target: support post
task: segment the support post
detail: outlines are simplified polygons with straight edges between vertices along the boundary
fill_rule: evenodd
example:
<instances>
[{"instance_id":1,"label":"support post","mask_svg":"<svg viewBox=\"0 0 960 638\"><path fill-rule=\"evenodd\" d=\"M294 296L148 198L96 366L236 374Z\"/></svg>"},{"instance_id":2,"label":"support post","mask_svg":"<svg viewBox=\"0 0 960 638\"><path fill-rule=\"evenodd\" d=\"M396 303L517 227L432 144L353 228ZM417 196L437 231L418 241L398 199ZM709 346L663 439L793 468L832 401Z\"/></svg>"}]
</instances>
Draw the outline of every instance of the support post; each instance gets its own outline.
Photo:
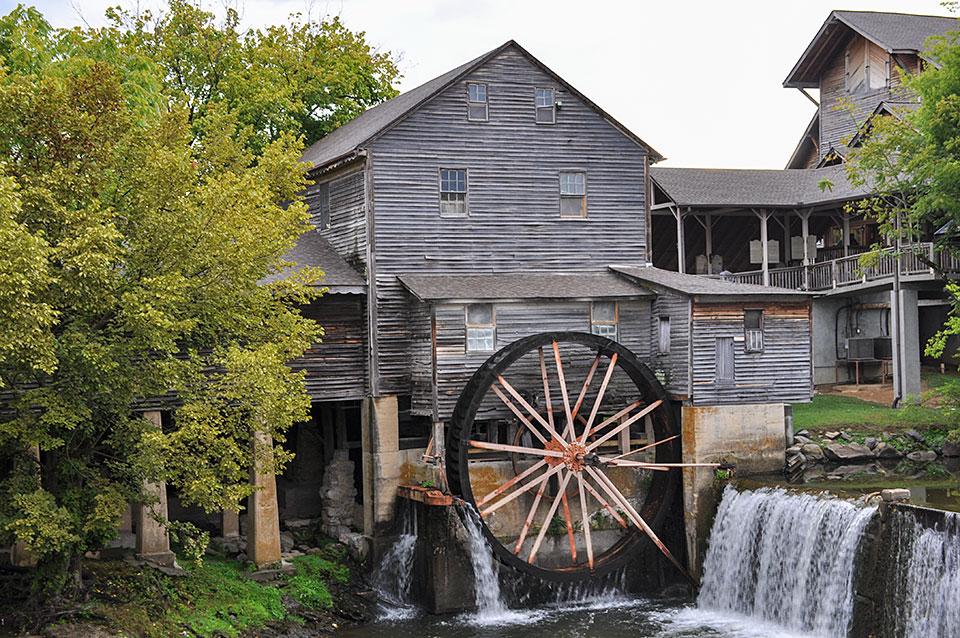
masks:
<instances>
[{"instance_id":1,"label":"support post","mask_svg":"<svg viewBox=\"0 0 960 638\"><path fill-rule=\"evenodd\" d=\"M22 541L16 541L10 549L10 561L12 565L16 567L29 568L35 567L37 563L36 557L28 550ZM33 444L29 447L28 454L32 462L36 465L36 469L39 475L40 452L38 444Z\"/></svg>"},{"instance_id":2,"label":"support post","mask_svg":"<svg viewBox=\"0 0 960 638\"><path fill-rule=\"evenodd\" d=\"M850 218L848 214L844 213L842 215L842 234L843 256L847 257L849 256L850 238Z\"/></svg>"},{"instance_id":3,"label":"support post","mask_svg":"<svg viewBox=\"0 0 960 638\"><path fill-rule=\"evenodd\" d=\"M809 270L810 266L809 243L808 239L809 235L809 219L811 212L807 211L799 213L801 221L801 231L803 247L803 261L802 261L804 272L804 290L810 290Z\"/></svg>"},{"instance_id":4,"label":"support post","mask_svg":"<svg viewBox=\"0 0 960 638\"><path fill-rule=\"evenodd\" d=\"M892 291L891 308L899 310L891 313L893 321L892 332L895 338L893 352L894 360L893 370L894 395L902 397L905 402L908 398L913 402L919 402L921 393L920 372L920 350L918 304L918 290L902 287L897 298L897 292Z\"/></svg>"},{"instance_id":5,"label":"support post","mask_svg":"<svg viewBox=\"0 0 960 638\"><path fill-rule=\"evenodd\" d=\"M270 568L278 565L281 561L281 552L276 480L273 467L273 458L272 439L268 434L256 432L251 443L253 451L253 463L250 480L256 490L249 496L247 552L250 559L258 569Z\"/></svg>"},{"instance_id":6,"label":"support post","mask_svg":"<svg viewBox=\"0 0 960 638\"><path fill-rule=\"evenodd\" d=\"M175 556L170 549L169 539L165 525L168 520L168 508L165 482L144 482L144 493L153 497L153 503L141 503L137 508L137 529L136 552L138 558L170 566L175 565ZM154 427L160 429L162 422L162 413L158 410L151 410L143 413L143 417Z\"/></svg>"},{"instance_id":7,"label":"support post","mask_svg":"<svg viewBox=\"0 0 960 638\"><path fill-rule=\"evenodd\" d=\"M375 536L381 527L389 523L393 515L397 489L400 483L400 469L401 461L399 448L398 411L397 396L392 395L380 397L371 397L363 400L361 412L363 445L364 535Z\"/></svg>"},{"instance_id":8,"label":"support post","mask_svg":"<svg viewBox=\"0 0 960 638\"><path fill-rule=\"evenodd\" d=\"M704 231L705 229L705 251L707 259L707 270L708 274L713 274L712 255L713 257L712 225L712 214L708 212L705 216Z\"/></svg>"},{"instance_id":9,"label":"support post","mask_svg":"<svg viewBox=\"0 0 960 638\"><path fill-rule=\"evenodd\" d=\"M760 222L760 229L762 256L762 277L764 286L770 286L769 262L768 245L768 211L765 209L760 209L758 215Z\"/></svg>"},{"instance_id":10,"label":"support post","mask_svg":"<svg viewBox=\"0 0 960 638\"><path fill-rule=\"evenodd\" d=\"M671 208L676 220L677 239L678 273L685 273L685 252L684 219L684 213L679 207Z\"/></svg>"}]
</instances>

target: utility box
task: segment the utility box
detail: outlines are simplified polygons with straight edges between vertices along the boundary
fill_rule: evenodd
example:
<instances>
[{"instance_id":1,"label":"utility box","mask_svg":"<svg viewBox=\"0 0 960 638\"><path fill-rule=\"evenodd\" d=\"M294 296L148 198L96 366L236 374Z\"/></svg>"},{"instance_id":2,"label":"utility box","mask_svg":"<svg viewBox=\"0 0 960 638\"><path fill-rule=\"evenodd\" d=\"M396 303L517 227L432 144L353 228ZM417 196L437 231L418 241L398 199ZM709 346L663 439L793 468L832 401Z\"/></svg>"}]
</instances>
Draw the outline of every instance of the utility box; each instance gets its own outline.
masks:
<instances>
[{"instance_id":1,"label":"utility box","mask_svg":"<svg viewBox=\"0 0 960 638\"><path fill-rule=\"evenodd\" d=\"M870 360L875 359L874 348L874 342L875 338L871 337L856 337L847 339L847 359L852 361L861 360Z\"/></svg>"},{"instance_id":2,"label":"utility box","mask_svg":"<svg viewBox=\"0 0 960 638\"><path fill-rule=\"evenodd\" d=\"M891 337L878 337L874 339L874 357L881 360L892 360L893 356L892 343Z\"/></svg>"}]
</instances>

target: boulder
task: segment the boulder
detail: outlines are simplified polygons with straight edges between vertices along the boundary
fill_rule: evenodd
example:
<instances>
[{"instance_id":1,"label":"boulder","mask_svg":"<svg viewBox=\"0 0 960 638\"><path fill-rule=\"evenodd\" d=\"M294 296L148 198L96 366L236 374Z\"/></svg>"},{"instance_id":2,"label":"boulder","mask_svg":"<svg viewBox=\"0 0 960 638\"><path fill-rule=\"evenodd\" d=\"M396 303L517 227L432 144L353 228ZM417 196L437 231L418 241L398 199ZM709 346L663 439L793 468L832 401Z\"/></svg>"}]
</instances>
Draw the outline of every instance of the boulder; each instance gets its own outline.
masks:
<instances>
[{"instance_id":1,"label":"boulder","mask_svg":"<svg viewBox=\"0 0 960 638\"><path fill-rule=\"evenodd\" d=\"M363 562L369 554L370 546L368 539L361 534L353 532L348 532L340 536L338 540L347 547L349 555L359 562Z\"/></svg>"},{"instance_id":2,"label":"boulder","mask_svg":"<svg viewBox=\"0 0 960 638\"><path fill-rule=\"evenodd\" d=\"M915 430L910 430L905 433L909 438L918 443L924 443L925 440L922 434L921 434Z\"/></svg>"},{"instance_id":3,"label":"boulder","mask_svg":"<svg viewBox=\"0 0 960 638\"><path fill-rule=\"evenodd\" d=\"M936 451L928 450L923 450L921 451L915 451L907 454L907 458L911 461L918 462L929 462L936 461L937 457Z\"/></svg>"},{"instance_id":4,"label":"boulder","mask_svg":"<svg viewBox=\"0 0 960 638\"><path fill-rule=\"evenodd\" d=\"M841 431L839 437L837 437L846 442L850 442L852 441L852 437L846 432L845 431Z\"/></svg>"},{"instance_id":5,"label":"boulder","mask_svg":"<svg viewBox=\"0 0 960 638\"><path fill-rule=\"evenodd\" d=\"M293 534L289 531L282 531L280 537L281 553L288 553L292 551L296 542Z\"/></svg>"},{"instance_id":6,"label":"boulder","mask_svg":"<svg viewBox=\"0 0 960 638\"><path fill-rule=\"evenodd\" d=\"M801 449L802 448L798 445L794 445L786 449L786 454L788 457L796 454L800 453Z\"/></svg>"},{"instance_id":7,"label":"boulder","mask_svg":"<svg viewBox=\"0 0 960 638\"><path fill-rule=\"evenodd\" d=\"M809 438L810 434L808 430L804 429L799 431L794 435L797 436L801 436Z\"/></svg>"},{"instance_id":8,"label":"boulder","mask_svg":"<svg viewBox=\"0 0 960 638\"><path fill-rule=\"evenodd\" d=\"M942 451L944 456L953 458L960 457L960 442L955 442L948 440L944 442Z\"/></svg>"},{"instance_id":9,"label":"boulder","mask_svg":"<svg viewBox=\"0 0 960 638\"><path fill-rule=\"evenodd\" d=\"M877 443L877 444L873 451L877 458L882 459L900 459L903 455L898 449L882 441Z\"/></svg>"},{"instance_id":10,"label":"boulder","mask_svg":"<svg viewBox=\"0 0 960 638\"><path fill-rule=\"evenodd\" d=\"M829 431L824 433L824 437L832 441L839 437L841 433L838 431Z\"/></svg>"},{"instance_id":11,"label":"boulder","mask_svg":"<svg viewBox=\"0 0 960 638\"><path fill-rule=\"evenodd\" d=\"M871 437L867 437L864 443L869 449L874 450L879 442L877 438Z\"/></svg>"},{"instance_id":12,"label":"boulder","mask_svg":"<svg viewBox=\"0 0 960 638\"><path fill-rule=\"evenodd\" d=\"M794 445L804 445L808 444L813 443L812 439L804 435L798 435L800 434L794 436Z\"/></svg>"},{"instance_id":13,"label":"boulder","mask_svg":"<svg viewBox=\"0 0 960 638\"><path fill-rule=\"evenodd\" d=\"M863 445L852 443L847 444L829 444L824 450L825 457L831 461L844 462L851 462L871 460L875 457L870 449Z\"/></svg>"},{"instance_id":14,"label":"boulder","mask_svg":"<svg viewBox=\"0 0 960 638\"><path fill-rule=\"evenodd\" d=\"M911 497L911 493L908 489L900 488L896 488L894 489L886 489L881 491L881 497L884 502L888 502L909 501Z\"/></svg>"},{"instance_id":15,"label":"boulder","mask_svg":"<svg viewBox=\"0 0 960 638\"><path fill-rule=\"evenodd\" d=\"M818 462L823 460L824 456L824 451L820 446L814 443L809 443L802 446L801 450L804 456L809 460L813 462Z\"/></svg>"}]
</instances>

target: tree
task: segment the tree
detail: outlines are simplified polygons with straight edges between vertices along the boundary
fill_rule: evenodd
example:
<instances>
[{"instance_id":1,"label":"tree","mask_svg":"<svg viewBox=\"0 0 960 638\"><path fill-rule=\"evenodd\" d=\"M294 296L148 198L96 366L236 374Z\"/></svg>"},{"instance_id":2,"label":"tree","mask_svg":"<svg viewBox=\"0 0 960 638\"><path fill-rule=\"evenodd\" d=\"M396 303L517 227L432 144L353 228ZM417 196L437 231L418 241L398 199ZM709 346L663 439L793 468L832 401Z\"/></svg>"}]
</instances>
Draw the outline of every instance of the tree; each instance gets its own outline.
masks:
<instances>
[{"instance_id":1,"label":"tree","mask_svg":"<svg viewBox=\"0 0 960 638\"><path fill-rule=\"evenodd\" d=\"M148 502L144 481L164 481L176 488L184 501L211 511L233 508L250 492L249 471L255 462L270 462L280 469L290 456L278 449L272 459L254 459L250 441L256 431L281 439L290 424L308 419L309 403L301 376L285 365L323 335L298 309L316 297L319 271L307 268L280 282L262 286L263 278L289 265L281 259L310 224L301 197L308 167L299 161L305 139L317 137L370 102L390 94L395 71L388 56L376 54L337 21L272 28L266 32L238 32L234 15L220 28L194 5L177 0L157 19L115 12L115 26L100 30L55 30L33 9L18 8L0 20L0 187L0 454L0 465L10 469L0 484L0 542L20 541L41 560L38 581L54 594L78 571L79 557L114 537L126 502ZM148 404L172 410L171 422L158 431L136 413ZM29 450L36 445L44 456L41 470ZM211 55L212 43L218 43L229 62ZM348 96L345 88L362 86L369 92ZM259 89L283 99L256 98Z\"/></svg>"}]
</instances>

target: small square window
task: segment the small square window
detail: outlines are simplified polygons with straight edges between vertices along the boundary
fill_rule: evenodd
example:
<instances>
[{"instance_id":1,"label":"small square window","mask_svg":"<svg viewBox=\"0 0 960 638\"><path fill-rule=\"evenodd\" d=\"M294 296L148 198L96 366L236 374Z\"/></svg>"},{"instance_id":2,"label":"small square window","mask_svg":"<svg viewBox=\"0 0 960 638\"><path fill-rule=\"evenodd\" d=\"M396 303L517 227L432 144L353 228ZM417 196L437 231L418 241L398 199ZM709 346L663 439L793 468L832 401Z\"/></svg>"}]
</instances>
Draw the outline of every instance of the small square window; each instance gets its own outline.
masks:
<instances>
[{"instance_id":1,"label":"small square window","mask_svg":"<svg viewBox=\"0 0 960 638\"><path fill-rule=\"evenodd\" d=\"M579 172L560 172L560 213L562 217L586 217L587 213L586 200L586 184L585 173Z\"/></svg>"},{"instance_id":2,"label":"small square window","mask_svg":"<svg viewBox=\"0 0 960 638\"><path fill-rule=\"evenodd\" d=\"M440 169L440 211L442 216L467 216L467 175L465 169Z\"/></svg>"},{"instance_id":3,"label":"small square window","mask_svg":"<svg viewBox=\"0 0 960 638\"><path fill-rule=\"evenodd\" d=\"M671 322L669 316L660 316L658 322L658 354L662 355L666 355L670 353L671 345Z\"/></svg>"},{"instance_id":4,"label":"small square window","mask_svg":"<svg viewBox=\"0 0 960 638\"><path fill-rule=\"evenodd\" d=\"M614 340L618 340L618 306L616 302L604 301L599 302L593 302L591 305L591 330L592 334L608 338Z\"/></svg>"},{"instance_id":5,"label":"small square window","mask_svg":"<svg viewBox=\"0 0 960 638\"><path fill-rule=\"evenodd\" d=\"M495 330L495 314L492 304L471 304L466 306L465 312L466 336L466 352L493 352L495 348L496 337Z\"/></svg>"},{"instance_id":6,"label":"small square window","mask_svg":"<svg viewBox=\"0 0 960 638\"><path fill-rule=\"evenodd\" d=\"M764 349L763 336L763 311L759 309L746 309L744 313L745 345L746 352L760 352Z\"/></svg>"},{"instance_id":7,"label":"small square window","mask_svg":"<svg viewBox=\"0 0 960 638\"><path fill-rule=\"evenodd\" d=\"M487 85L476 83L468 83L468 120L473 121L488 121L488 108Z\"/></svg>"},{"instance_id":8,"label":"small square window","mask_svg":"<svg viewBox=\"0 0 960 638\"><path fill-rule=\"evenodd\" d=\"M555 123L556 107L554 88L536 88L535 93L536 122L540 124L551 124Z\"/></svg>"}]
</instances>

